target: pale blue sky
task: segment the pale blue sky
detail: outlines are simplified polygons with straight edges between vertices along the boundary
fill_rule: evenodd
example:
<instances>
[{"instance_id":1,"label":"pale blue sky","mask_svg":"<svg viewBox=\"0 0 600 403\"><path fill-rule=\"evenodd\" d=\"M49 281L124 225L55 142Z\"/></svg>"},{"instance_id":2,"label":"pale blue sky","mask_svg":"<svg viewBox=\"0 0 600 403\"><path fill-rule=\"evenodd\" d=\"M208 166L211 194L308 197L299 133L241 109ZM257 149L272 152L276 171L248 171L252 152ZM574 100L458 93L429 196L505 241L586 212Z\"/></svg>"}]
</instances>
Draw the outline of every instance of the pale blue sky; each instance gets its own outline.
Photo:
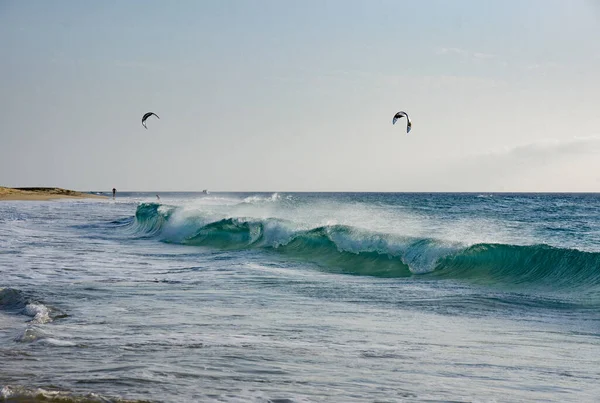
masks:
<instances>
[{"instance_id":1,"label":"pale blue sky","mask_svg":"<svg viewBox=\"0 0 600 403\"><path fill-rule=\"evenodd\" d=\"M24 1L0 0L0 184L11 186L57 186L80 189L164 190L399 191L594 191L600 190L600 2L551 0L523 1L223 1ZM412 116L413 130L406 136L403 124L391 126L392 115L402 108ZM149 131L140 126L140 117L147 111L155 111L162 119L148 122Z\"/></svg>"}]
</instances>

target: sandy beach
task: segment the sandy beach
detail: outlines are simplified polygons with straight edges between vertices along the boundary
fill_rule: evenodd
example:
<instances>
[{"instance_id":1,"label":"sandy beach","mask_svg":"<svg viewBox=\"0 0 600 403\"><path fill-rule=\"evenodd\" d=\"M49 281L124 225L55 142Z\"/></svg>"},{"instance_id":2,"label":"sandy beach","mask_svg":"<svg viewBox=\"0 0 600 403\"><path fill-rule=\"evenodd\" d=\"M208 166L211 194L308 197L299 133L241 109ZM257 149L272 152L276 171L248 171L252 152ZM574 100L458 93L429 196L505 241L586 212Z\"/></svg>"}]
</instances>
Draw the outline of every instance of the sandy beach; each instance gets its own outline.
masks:
<instances>
[{"instance_id":1,"label":"sandy beach","mask_svg":"<svg viewBox=\"0 0 600 403\"><path fill-rule=\"evenodd\" d=\"M0 201L5 200L48 200L68 198L106 198L106 196L92 194L59 188L31 187L33 188L16 188L0 187Z\"/></svg>"}]
</instances>

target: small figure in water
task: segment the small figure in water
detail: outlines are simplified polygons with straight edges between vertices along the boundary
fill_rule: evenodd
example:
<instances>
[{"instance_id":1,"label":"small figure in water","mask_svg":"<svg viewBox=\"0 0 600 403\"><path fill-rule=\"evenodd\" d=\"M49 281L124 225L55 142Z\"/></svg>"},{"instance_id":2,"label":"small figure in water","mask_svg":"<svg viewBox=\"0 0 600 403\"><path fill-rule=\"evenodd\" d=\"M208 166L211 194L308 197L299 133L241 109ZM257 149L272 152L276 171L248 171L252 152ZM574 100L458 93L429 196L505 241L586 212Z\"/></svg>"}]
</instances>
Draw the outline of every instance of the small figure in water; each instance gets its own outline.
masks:
<instances>
[{"instance_id":1,"label":"small figure in water","mask_svg":"<svg viewBox=\"0 0 600 403\"><path fill-rule=\"evenodd\" d=\"M116 193L116 189L114 188L112 190L113 198L114 200Z\"/></svg>"},{"instance_id":2,"label":"small figure in water","mask_svg":"<svg viewBox=\"0 0 600 403\"><path fill-rule=\"evenodd\" d=\"M158 194L156 196L158 201L160 201L160 198Z\"/></svg>"}]
</instances>

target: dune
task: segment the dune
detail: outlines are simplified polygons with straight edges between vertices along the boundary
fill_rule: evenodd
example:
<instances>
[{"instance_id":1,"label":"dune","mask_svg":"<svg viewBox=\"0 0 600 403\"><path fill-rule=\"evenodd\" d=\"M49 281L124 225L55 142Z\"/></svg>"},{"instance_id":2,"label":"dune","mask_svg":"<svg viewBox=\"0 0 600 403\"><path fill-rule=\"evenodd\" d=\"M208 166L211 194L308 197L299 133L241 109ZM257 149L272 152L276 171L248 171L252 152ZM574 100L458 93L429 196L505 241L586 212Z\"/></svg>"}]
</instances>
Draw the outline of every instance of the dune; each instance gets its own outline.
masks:
<instances>
[{"instance_id":1,"label":"dune","mask_svg":"<svg viewBox=\"0 0 600 403\"><path fill-rule=\"evenodd\" d=\"M38 187L16 188L0 187L0 200L47 200L69 198L74 198L78 199L85 198L105 198L107 197L88 193L53 187Z\"/></svg>"}]
</instances>

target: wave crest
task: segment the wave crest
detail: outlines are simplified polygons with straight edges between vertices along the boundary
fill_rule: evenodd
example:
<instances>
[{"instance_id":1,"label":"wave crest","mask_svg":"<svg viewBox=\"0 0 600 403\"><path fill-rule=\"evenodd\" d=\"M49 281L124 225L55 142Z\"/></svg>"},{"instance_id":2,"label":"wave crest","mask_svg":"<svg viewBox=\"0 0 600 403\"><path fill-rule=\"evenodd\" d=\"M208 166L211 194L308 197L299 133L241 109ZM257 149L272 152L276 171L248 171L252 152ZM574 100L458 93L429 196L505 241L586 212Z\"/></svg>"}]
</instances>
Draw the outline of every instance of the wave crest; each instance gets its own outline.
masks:
<instances>
[{"instance_id":1,"label":"wave crest","mask_svg":"<svg viewBox=\"0 0 600 403\"><path fill-rule=\"evenodd\" d=\"M112 398L95 393L91 393L83 395L78 395L74 393L65 391L47 390L39 388L27 388L22 386L12 385L5 385L0 390L0 400L10 402L21 402L26 403L44 402L77 403L105 403L109 402L116 403L149 403L149 401L143 400L131 400L119 398Z\"/></svg>"},{"instance_id":2,"label":"wave crest","mask_svg":"<svg viewBox=\"0 0 600 403\"><path fill-rule=\"evenodd\" d=\"M467 245L430 238L417 238L385 233L380 233L345 225L331 225L312 227L277 218L257 218L231 217L212 220L201 216L187 215L176 222L172 219L175 208L162 207L156 204L143 204L137 208L135 220L129 227L140 236L157 236L164 241L196 246L205 246L223 249L238 249L259 248L271 250L295 259L316 263L328 271L383 277L404 277L419 274L437 278L467 280L483 284L497 284L547 287L600 287L600 253L584 252L573 249L557 248L545 245L476 244Z\"/></svg>"}]
</instances>

